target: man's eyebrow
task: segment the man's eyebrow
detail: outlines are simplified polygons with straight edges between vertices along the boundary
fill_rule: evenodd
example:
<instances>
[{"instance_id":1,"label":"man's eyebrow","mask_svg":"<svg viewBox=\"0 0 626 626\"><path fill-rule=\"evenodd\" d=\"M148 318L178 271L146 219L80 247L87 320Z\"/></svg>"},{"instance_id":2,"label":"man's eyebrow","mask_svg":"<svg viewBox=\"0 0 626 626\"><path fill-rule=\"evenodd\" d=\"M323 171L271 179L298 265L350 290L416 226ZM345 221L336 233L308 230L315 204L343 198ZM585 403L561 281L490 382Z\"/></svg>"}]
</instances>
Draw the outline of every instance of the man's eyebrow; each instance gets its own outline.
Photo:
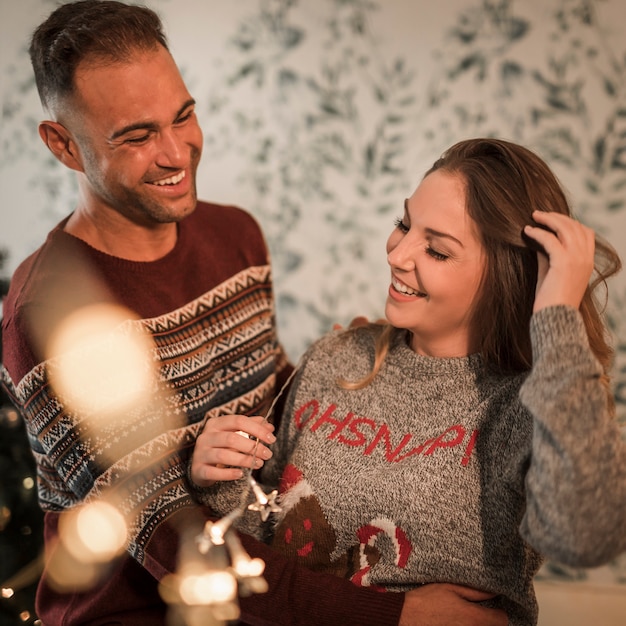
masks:
<instances>
[{"instance_id":1,"label":"man's eyebrow","mask_svg":"<svg viewBox=\"0 0 626 626\"><path fill-rule=\"evenodd\" d=\"M426 228L425 232L431 236L441 238L446 238L451 240L455 242L464 249L463 243L455 237L453 235L430 228ZM404 209L408 214L408 199L404 199Z\"/></svg>"},{"instance_id":2,"label":"man's eyebrow","mask_svg":"<svg viewBox=\"0 0 626 626\"><path fill-rule=\"evenodd\" d=\"M123 127L112 134L109 140L114 140L130 132L138 130L157 130L158 126L155 122L136 122ZM191 98L182 105L174 117L174 120L178 119L186 109L196 104L195 100Z\"/></svg>"}]
</instances>

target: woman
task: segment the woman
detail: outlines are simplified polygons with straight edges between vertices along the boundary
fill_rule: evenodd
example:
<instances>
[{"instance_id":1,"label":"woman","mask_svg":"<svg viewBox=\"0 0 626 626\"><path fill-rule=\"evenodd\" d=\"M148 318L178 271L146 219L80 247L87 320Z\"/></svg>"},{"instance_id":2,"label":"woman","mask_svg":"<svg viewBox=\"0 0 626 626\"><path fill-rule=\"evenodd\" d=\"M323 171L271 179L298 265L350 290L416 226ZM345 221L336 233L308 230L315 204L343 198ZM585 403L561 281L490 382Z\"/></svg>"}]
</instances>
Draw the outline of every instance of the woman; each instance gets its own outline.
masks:
<instances>
[{"instance_id":1,"label":"woman","mask_svg":"<svg viewBox=\"0 0 626 626\"><path fill-rule=\"evenodd\" d=\"M437 160L408 201L386 245L391 278L385 313L388 322L329 334L307 351L289 393L272 458L263 469L262 480L270 485L280 479L281 507L271 538L273 547L318 570L327 571L382 590L405 590L430 582L451 582L497 594L494 604L506 610L511 625L535 625L538 613L531 581L544 556L575 566L597 566L626 549L626 455L615 418L608 376L612 354L593 294L595 287L621 267L615 251L574 219L557 180L543 161L524 147L496 139L473 139L456 144ZM235 429L227 416L222 423L208 424L190 472L196 484L237 478L238 469L216 467L217 459L230 466L259 467L271 452L260 443L250 459L250 441L228 432ZM224 514L234 508L238 491L222 481L205 490L202 498ZM267 442L267 430L257 417L246 430ZM262 522L248 513L244 520L248 530Z\"/></svg>"}]
</instances>

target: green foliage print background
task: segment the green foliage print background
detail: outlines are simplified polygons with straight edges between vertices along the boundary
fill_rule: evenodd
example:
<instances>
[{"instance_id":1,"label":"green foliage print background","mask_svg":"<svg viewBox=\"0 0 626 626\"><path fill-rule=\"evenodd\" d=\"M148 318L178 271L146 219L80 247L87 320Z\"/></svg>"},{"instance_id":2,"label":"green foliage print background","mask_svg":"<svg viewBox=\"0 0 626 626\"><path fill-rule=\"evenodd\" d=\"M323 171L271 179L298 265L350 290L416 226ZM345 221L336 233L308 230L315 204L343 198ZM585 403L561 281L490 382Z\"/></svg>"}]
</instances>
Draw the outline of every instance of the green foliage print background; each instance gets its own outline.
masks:
<instances>
[{"instance_id":1,"label":"green foliage print background","mask_svg":"<svg viewBox=\"0 0 626 626\"><path fill-rule=\"evenodd\" d=\"M626 256L626 38L626 4L621 0L446 0L445 5L425 0L237 0L153 0L146 3L162 13L174 53L197 104L205 136L205 150L199 174L199 191L202 198L245 206L264 228L273 257L280 336L294 361L314 338L357 315L381 316L389 277L383 246L396 218L426 169L448 145L466 137L485 135L515 140L535 150L550 163L568 191L577 216L607 238ZM73 177L50 157L38 139L36 125L41 116L25 49L31 29L56 3L49 0L0 1L2 119L0 165L1 248L7 253L6 275L43 240L46 232L72 209L77 196ZM626 423L626 282L622 276L613 282L606 312L616 341L615 388L619 418ZM560 579L626 583L626 564L618 562L600 571L573 571L548 565L541 575Z\"/></svg>"}]
</instances>

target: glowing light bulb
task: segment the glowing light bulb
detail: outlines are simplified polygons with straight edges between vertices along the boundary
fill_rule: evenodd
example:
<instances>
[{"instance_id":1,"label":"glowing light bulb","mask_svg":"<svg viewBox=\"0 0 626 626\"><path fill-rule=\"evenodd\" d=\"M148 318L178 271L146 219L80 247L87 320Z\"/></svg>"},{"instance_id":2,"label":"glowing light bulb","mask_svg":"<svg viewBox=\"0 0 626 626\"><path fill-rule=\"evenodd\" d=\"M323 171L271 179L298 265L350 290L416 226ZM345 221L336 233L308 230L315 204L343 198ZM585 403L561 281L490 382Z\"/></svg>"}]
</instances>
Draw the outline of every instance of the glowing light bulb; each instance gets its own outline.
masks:
<instances>
[{"instance_id":1,"label":"glowing light bulb","mask_svg":"<svg viewBox=\"0 0 626 626\"><path fill-rule=\"evenodd\" d=\"M125 548L127 539L127 527L122 514L109 502L97 501L66 511L61 515L59 523L59 542L53 551L47 565L49 583L57 590L62 592L92 589L107 573L113 560L122 553Z\"/></svg>"},{"instance_id":2,"label":"glowing light bulb","mask_svg":"<svg viewBox=\"0 0 626 626\"><path fill-rule=\"evenodd\" d=\"M259 558L254 558L250 559L242 559L237 561L232 565L238 575L245 577L254 577L261 576L264 571L265 564L263 560Z\"/></svg>"},{"instance_id":3,"label":"glowing light bulb","mask_svg":"<svg viewBox=\"0 0 626 626\"><path fill-rule=\"evenodd\" d=\"M206 605L230 602L236 597L237 589L237 582L234 576L230 572L225 571L209 571L195 575L188 575L183 577L180 583L179 591L182 601L186 604L191 606L200 605Z\"/></svg>"},{"instance_id":4,"label":"glowing light bulb","mask_svg":"<svg viewBox=\"0 0 626 626\"><path fill-rule=\"evenodd\" d=\"M90 563L106 563L122 552L125 546L127 535L127 528L123 517L119 511L109 503L98 501L81 507L72 513L67 524L63 524L62 531L62 539L68 550L77 560Z\"/></svg>"},{"instance_id":5,"label":"glowing light bulb","mask_svg":"<svg viewBox=\"0 0 626 626\"><path fill-rule=\"evenodd\" d=\"M59 356L54 367L49 368L51 379L58 393L74 411L91 419L100 419L106 424L112 419L118 419L138 404L151 392L154 373L150 356L152 347L147 334L129 322L133 315L119 306L107 304L98 304L81 308L67 316L59 325L50 343L50 353Z\"/></svg>"}]
</instances>

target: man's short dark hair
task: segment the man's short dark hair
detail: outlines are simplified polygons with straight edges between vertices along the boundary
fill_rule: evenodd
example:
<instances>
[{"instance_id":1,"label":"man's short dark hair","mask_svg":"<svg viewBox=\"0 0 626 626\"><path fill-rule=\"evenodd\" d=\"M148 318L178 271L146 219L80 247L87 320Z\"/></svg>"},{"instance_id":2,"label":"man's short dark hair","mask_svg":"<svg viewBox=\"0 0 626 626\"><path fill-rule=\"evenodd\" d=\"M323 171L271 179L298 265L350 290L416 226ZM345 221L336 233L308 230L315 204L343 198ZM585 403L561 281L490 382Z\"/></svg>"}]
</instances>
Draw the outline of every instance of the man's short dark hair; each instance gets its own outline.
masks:
<instances>
[{"instance_id":1,"label":"man's short dark hair","mask_svg":"<svg viewBox=\"0 0 626 626\"><path fill-rule=\"evenodd\" d=\"M161 19L154 11L144 6L130 5L114 0L80 0L61 5L34 31L29 50L37 87L42 104L46 109L58 100L71 95L74 89L74 77L77 66L86 59L99 63L123 62L138 50L150 50L159 46L168 47Z\"/></svg>"}]
</instances>

